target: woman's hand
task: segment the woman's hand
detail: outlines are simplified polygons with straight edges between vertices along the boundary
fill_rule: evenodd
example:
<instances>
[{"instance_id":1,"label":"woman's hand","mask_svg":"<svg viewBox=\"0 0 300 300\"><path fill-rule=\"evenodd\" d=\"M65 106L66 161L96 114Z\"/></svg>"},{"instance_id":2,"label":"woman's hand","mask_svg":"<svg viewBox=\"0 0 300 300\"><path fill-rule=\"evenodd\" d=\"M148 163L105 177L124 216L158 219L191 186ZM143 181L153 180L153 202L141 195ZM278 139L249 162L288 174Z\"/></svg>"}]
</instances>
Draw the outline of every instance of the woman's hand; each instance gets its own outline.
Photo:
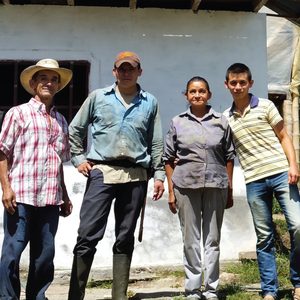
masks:
<instances>
[{"instance_id":1,"label":"woman's hand","mask_svg":"<svg viewBox=\"0 0 300 300\"><path fill-rule=\"evenodd\" d=\"M169 196L168 202L170 210L171 210L174 215L175 213L176 215L177 211L176 199L173 193L170 193Z\"/></svg>"},{"instance_id":2,"label":"woman's hand","mask_svg":"<svg viewBox=\"0 0 300 300\"><path fill-rule=\"evenodd\" d=\"M225 209L227 209L233 207L234 202L233 199L233 189L229 187L228 188L228 192L227 203L225 207Z\"/></svg>"}]
</instances>

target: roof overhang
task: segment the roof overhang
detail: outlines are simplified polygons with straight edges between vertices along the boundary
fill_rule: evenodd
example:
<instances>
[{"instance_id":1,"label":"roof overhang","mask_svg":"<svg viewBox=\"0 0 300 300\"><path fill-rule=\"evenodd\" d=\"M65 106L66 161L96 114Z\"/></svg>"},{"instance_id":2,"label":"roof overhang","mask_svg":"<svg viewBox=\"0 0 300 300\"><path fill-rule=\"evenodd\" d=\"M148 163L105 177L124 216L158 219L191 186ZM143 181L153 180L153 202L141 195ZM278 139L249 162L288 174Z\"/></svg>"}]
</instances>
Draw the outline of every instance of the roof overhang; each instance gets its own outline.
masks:
<instances>
[{"instance_id":1,"label":"roof overhang","mask_svg":"<svg viewBox=\"0 0 300 300\"><path fill-rule=\"evenodd\" d=\"M264 6L265 6L275 12L277 16L286 18L300 27L300 0L188 0L190 1L184 0L0 0L4 5L51 5L86 6L111 7L127 7L130 9L147 8L151 7L153 8L176 9L192 10L195 13L200 10L232 11L257 12Z\"/></svg>"}]
</instances>

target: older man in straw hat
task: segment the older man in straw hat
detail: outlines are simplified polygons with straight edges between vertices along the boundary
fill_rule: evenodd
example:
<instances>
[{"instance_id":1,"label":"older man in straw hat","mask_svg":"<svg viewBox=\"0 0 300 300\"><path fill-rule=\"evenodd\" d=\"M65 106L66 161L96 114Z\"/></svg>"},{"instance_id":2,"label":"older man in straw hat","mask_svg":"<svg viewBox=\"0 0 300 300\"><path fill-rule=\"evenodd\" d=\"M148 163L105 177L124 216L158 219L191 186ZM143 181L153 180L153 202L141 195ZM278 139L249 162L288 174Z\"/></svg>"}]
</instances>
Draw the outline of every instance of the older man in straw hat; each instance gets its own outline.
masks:
<instances>
[{"instance_id":1,"label":"older man in straw hat","mask_svg":"<svg viewBox=\"0 0 300 300\"><path fill-rule=\"evenodd\" d=\"M112 201L116 199L114 204L115 220L115 232L116 240L113 247L113 277L112 300L123 300L127 299L126 293L128 285L130 265L134 246L134 232L147 190L147 169L152 168L154 172L154 189L153 200L158 200L164 192L164 167L161 161L161 157L163 153L163 139L158 102L155 97L141 88L137 83L138 77L142 75L141 63L138 55L128 50L117 55L114 62L113 74L116 78L116 83L108 87L96 90L90 94L70 125L70 139L72 162L84 176L88 177L86 190L81 208L77 242L74 248L74 257L70 283L69 300L83 300L85 292L85 288L96 249L97 243L103 238ZM83 140L91 123L92 142L89 154L85 154L83 146Z\"/></svg>"},{"instance_id":2,"label":"older man in straw hat","mask_svg":"<svg viewBox=\"0 0 300 300\"><path fill-rule=\"evenodd\" d=\"M54 238L57 230L59 215L68 216L72 210L72 205L67 193L64 181L62 162L69 161L68 125L63 116L57 112L52 103L54 95L67 85L72 76L72 71L60 67L54 59L43 59L35 65L29 67L22 72L20 78L22 85L32 96L29 102L12 108L6 114L0 136L0 179L3 192L2 201L5 208L4 215L4 237L1 260L0 273L0 300L20 299L19 261L22 253L26 246L30 241L30 261L26 292L26 300L46 300L45 292L53 280L54 270L53 260L54 256Z\"/></svg>"}]
</instances>

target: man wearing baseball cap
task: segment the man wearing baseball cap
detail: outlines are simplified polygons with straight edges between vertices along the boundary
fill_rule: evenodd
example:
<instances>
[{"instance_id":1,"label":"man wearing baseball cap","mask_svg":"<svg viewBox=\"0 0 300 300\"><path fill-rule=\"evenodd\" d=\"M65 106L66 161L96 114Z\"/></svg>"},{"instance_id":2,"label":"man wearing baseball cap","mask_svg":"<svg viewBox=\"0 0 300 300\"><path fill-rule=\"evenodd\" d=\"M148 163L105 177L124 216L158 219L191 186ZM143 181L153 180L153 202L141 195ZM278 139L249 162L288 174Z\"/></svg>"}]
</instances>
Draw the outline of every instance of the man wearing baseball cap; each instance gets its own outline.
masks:
<instances>
[{"instance_id":1,"label":"man wearing baseball cap","mask_svg":"<svg viewBox=\"0 0 300 300\"><path fill-rule=\"evenodd\" d=\"M0 300L20 299L19 263L21 255L27 244L30 243L30 249L29 270L26 289L26 299L33 300L46 300L45 292L53 280L54 272L53 260L54 256L54 240L58 224L59 215L69 216L73 208L65 187L62 163L70 159L68 136L68 124L62 115L58 113L52 103L54 95L67 85L72 77L72 71L60 67L54 59L43 59L36 64L25 69L20 75L20 79L23 86L32 96L29 102L12 108L6 113L0 136L0 179L3 193L2 200L5 209L4 214L4 238L2 250L0 270Z\"/></svg>"},{"instance_id":2,"label":"man wearing baseball cap","mask_svg":"<svg viewBox=\"0 0 300 300\"><path fill-rule=\"evenodd\" d=\"M113 71L116 81L113 85L106 88L96 90L90 94L69 126L72 162L79 172L88 178L86 189L81 208L77 242L74 249L74 257L70 283L69 300L84 299L85 288L96 249L97 243L103 238L112 202L115 198L114 210L115 218L115 242L113 246L113 277L112 300L126 300L130 266L134 245L134 232L147 190L148 170L152 170L154 174L154 189L153 200L158 200L164 192L164 168L161 161L163 150L163 137L158 102L155 97L141 88L137 83L138 77L142 75L141 62L136 53L126 51L116 55ZM92 138L90 151L86 154L83 147L83 140L87 134L89 125L91 125Z\"/></svg>"}]
</instances>

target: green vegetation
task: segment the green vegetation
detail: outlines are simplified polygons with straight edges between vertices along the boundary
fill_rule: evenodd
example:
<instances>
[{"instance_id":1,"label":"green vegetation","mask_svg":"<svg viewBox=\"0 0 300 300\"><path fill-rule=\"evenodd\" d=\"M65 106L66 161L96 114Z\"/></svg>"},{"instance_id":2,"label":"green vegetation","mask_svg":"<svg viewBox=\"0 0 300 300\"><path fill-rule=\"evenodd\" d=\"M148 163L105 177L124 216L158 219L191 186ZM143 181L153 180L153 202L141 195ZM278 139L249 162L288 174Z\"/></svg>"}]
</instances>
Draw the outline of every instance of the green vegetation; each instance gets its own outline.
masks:
<instances>
[{"instance_id":1,"label":"green vegetation","mask_svg":"<svg viewBox=\"0 0 300 300\"><path fill-rule=\"evenodd\" d=\"M239 286L243 286L248 284L259 283L260 281L258 266L257 261L255 260L243 260L241 264L234 264L227 267L225 271L229 273L238 274L235 284Z\"/></svg>"},{"instance_id":2,"label":"green vegetation","mask_svg":"<svg viewBox=\"0 0 300 300\"><path fill-rule=\"evenodd\" d=\"M111 289L112 287L113 281L111 280L96 280L98 281L93 280L93 278L92 277L91 281L88 282L86 288L92 288L107 289Z\"/></svg>"},{"instance_id":3,"label":"green vegetation","mask_svg":"<svg viewBox=\"0 0 300 300\"><path fill-rule=\"evenodd\" d=\"M240 287L234 284L225 284L227 285L220 286L219 289L220 295L219 299L234 300L252 300L261 299L261 296L257 294L259 293L246 292Z\"/></svg>"},{"instance_id":4,"label":"green vegetation","mask_svg":"<svg viewBox=\"0 0 300 300\"><path fill-rule=\"evenodd\" d=\"M291 247L290 238L290 236L288 230L286 221L281 219L275 219L274 221L273 219L274 229L274 239L275 251L277 255L281 255L289 256Z\"/></svg>"},{"instance_id":5,"label":"green vegetation","mask_svg":"<svg viewBox=\"0 0 300 300\"><path fill-rule=\"evenodd\" d=\"M162 269L157 272L156 273L157 278L163 278L170 277L183 278L185 277L185 273L183 268L179 270L172 270L165 268L167 269Z\"/></svg>"},{"instance_id":6,"label":"green vegetation","mask_svg":"<svg viewBox=\"0 0 300 300\"><path fill-rule=\"evenodd\" d=\"M178 278L184 278L185 277L185 273L183 269L181 270L177 270L172 272L172 276Z\"/></svg>"},{"instance_id":7,"label":"green vegetation","mask_svg":"<svg viewBox=\"0 0 300 300\"><path fill-rule=\"evenodd\" d=\"M179 296L173 298L173 300L185 300L186 298L184 294L180 294Z\"/></svg>"},{"instance_id":8,"label":"green vegetation","mask_svg":"<svg viewBox=\"0 0 300 300\"><path fill-rule=\"evenodd\" d=\"M276 219L274 220L273 221L273 222L275 226L277 232L279 236L281 236L285 234L286 232L287 234L288 229L287 224L285 219Z\"/></svg>"},{"instance_id":9,"label":"green vegetation","mask_svg":"<svg viewBox=\"0 0 300 300\"><path fill-rule=\"evenodd\" d=\"M273 195L273 200L272 213L275 214L281 214L283 213L281 208L278 202L274 196Z\"/></svg>"},{"instance_id":10,"label":"green vegetation","mask_svg":"<svg viewBox=\"0 0 300 300\"><path fill-rule=\"evenodd\" d=\"M279 286L281 287L288 288L292 288L292 284L290 283L289 264L289 256L287 256L283 254L277 254L276 257L277 270Z\"/></svg>"}]
</instances>

